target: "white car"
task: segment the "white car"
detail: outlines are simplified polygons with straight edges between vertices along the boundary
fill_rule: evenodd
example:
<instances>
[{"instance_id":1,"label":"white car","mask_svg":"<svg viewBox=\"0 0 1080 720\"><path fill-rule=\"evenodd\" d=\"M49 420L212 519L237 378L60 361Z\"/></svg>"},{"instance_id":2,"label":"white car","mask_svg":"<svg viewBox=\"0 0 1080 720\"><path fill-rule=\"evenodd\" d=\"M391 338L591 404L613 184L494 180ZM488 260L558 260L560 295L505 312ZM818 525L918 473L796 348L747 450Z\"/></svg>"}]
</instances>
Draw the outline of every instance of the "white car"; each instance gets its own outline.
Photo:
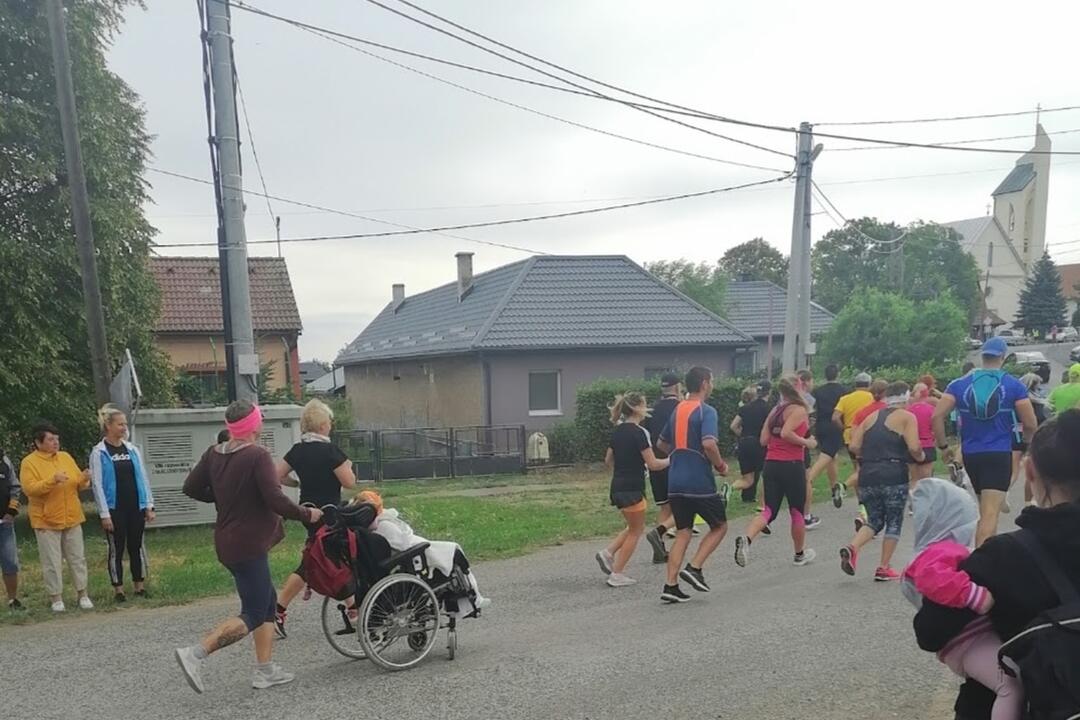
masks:
<instances>
[{"instance_id":1,"label":"white car","mask_svg":"<svg viewBox=\"0 0 1080 720\"><path fill-rule=\"evenodd\" d=\"M1002 330L996 334L998 336L1005 340L1008 345L1012 346L1028 344L1029 341L1027 337L1018 331L1014 330Z\"/></svg>"},{"instance_id":2,"label":"white car","mask_svg":"<svg viewBox=\"0 0 1080 720\"><path fill-rule=\"evenodd\" d=\"M1059 330L1054 341L1059 343L1070 342L1077 342L1080 338L1080 332L1074 327L1064 327Z\"/></svg>"}]
</instances>

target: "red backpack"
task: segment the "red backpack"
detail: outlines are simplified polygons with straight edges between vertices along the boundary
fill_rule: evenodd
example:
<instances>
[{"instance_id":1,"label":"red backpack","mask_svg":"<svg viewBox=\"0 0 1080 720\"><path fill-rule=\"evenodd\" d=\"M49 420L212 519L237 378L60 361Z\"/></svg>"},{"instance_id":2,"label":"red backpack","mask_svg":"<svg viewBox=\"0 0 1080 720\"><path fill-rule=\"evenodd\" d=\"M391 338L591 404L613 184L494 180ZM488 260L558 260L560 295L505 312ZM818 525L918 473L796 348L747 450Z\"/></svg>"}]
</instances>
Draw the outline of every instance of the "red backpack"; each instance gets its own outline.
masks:
<instances>
[{"instance_id":1,"label":"red backpack","mask_svg":"<svg viewBox=\"0 0 1080 720\"><path fill-rule=\"evenodd\" d=\"M351 565L342 559L342 531L347 541L349 558L355 558L357 554L357 538L352 530L341 531L323 526L318 529L313 539L304 549L302 559L306 582L313 591L321 595L339 600L344 600L354 593L354 577Z\"/></svg>"}]
</instances>

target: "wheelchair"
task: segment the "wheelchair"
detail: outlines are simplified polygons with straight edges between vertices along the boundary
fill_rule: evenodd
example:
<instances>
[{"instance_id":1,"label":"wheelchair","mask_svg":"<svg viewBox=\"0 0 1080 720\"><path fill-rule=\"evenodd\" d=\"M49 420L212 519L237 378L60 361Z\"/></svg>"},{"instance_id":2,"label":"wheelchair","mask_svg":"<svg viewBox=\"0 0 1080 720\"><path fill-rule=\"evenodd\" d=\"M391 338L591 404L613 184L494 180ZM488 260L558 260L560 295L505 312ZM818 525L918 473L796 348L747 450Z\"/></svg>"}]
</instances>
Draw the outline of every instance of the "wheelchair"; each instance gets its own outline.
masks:
<instances>
[{"instance_id":1,"label":"wheelchair","mask_svg":"<svg viewBox=\"0 0 1080 720\"><path fill-rule=\"evenodd\" d=\"M368 659L386 671L400 671L414 667L425 659L434 647L440 630L446 629L448 659L454 660L457 650L457 627L459 616L477 617L481 611L475 608L476 595L464 571L455 565L450 575L429 568L425 554L431 543L424 542L399 552L392 551L385 539L368 529L376 516L376 508L368 504L323 507L323 523L330 527L335 540L330 546L336 559L352 568L354 594L342 601L327 596L322 603L321 622L324 635L335 651L351 659ZM356 557L350 556L347 532L356 533Z\"/></svg>"}]
</instances>

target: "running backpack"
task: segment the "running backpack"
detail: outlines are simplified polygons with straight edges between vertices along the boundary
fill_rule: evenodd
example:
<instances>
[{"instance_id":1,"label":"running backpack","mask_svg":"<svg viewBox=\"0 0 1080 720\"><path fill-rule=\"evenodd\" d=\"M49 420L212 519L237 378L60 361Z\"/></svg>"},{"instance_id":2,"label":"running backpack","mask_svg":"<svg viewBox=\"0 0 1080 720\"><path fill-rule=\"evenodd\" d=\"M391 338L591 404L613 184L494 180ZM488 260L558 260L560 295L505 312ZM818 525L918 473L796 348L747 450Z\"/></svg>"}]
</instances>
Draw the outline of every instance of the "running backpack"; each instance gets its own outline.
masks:
<instances>
[{"instance_id":1,"label":"running backpack","mask_svg":"<svg viewBox=\"0 0 1080 720\"><path fill-rule=\"evenodd\" d=\"M1057 594L1060 604L1038 615L1027 628L1003 644L999 651L999 663L1006 673L1021 680L1024 687L1026 705L1025 720L1080 720L1080 594L1034 534L1025 529L1013 534L1025 549Z\"/></svg>"},{"instance_id":2,"label":"running backpack","mask_svg":"<svg viewBox=\"0 0 1080 720\"><path fill-rule=\"evenodd\" d=\"M972 374L971 381L964 395L965 404L970 415L976 420L990 420L1004 410L1005 400L1005 390L1002 380L1005 373L1001 370L979 370Z\"/></svg>"},{"instance_id":3,"label":"running backpack","mask_svg":"<svg viewBox=\"0 0 1080 720\"><path fill-rule=\"evenodd\" d=\"M338 530L323 526L317 530L311 542L304 548L302 560L306 583L315 592L326 597L343 600L353 594L355 586L352 564L345 558L355 558L357 554L357 540L355 532L350 529Z\"/></svg>"}]
</instances>

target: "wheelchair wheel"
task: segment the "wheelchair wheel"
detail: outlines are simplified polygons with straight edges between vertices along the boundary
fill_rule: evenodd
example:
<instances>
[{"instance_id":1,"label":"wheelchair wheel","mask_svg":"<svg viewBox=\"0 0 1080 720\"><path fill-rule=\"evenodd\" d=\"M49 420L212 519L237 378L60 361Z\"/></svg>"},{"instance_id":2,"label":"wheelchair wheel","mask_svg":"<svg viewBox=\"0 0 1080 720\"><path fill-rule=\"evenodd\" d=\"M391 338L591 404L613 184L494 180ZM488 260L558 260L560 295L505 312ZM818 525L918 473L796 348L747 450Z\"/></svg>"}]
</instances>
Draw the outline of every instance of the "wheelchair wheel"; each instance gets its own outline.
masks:
<instances>
[{"instance_id":1,"label":"wheelchair wheel","mask_svg":"<svg viewBox=\"0 0 1080 720\"><path fill-rule=\"evenodd\" d=\"M345 602L326 597L322 603L321 622L324 635L332 648L344 656L353 659L363 659L367 657L359 640L358 628L358 620L348 618L348 610Z\"/></svg>"},{"instance_id":2,"label":"wheelchair wheel","mask_svg":"<svg viewBox=\"0 0 1080 720\"><path fill-rule=\"evenodd\" d=\"M413 575L398 573L382 579L368 591L360 610L359 623L359 642L367 657L385 670L396 671L411 668L423 660L433 647L439 630L440 612L438 601L432 589L421 579Z\"/></svg>"},{"instance_id":3,"label":"wheelchair wheel","mask_svg":"<svg viewBox=\"0 0 1080 720\"><path fill-rule=\"evenodd\" d=\"M457 644L457 635L456 630L450 629L448 632L448 639L447 648L448 660L452 661L456 658Z\"/></svg>"}]
</instances>

